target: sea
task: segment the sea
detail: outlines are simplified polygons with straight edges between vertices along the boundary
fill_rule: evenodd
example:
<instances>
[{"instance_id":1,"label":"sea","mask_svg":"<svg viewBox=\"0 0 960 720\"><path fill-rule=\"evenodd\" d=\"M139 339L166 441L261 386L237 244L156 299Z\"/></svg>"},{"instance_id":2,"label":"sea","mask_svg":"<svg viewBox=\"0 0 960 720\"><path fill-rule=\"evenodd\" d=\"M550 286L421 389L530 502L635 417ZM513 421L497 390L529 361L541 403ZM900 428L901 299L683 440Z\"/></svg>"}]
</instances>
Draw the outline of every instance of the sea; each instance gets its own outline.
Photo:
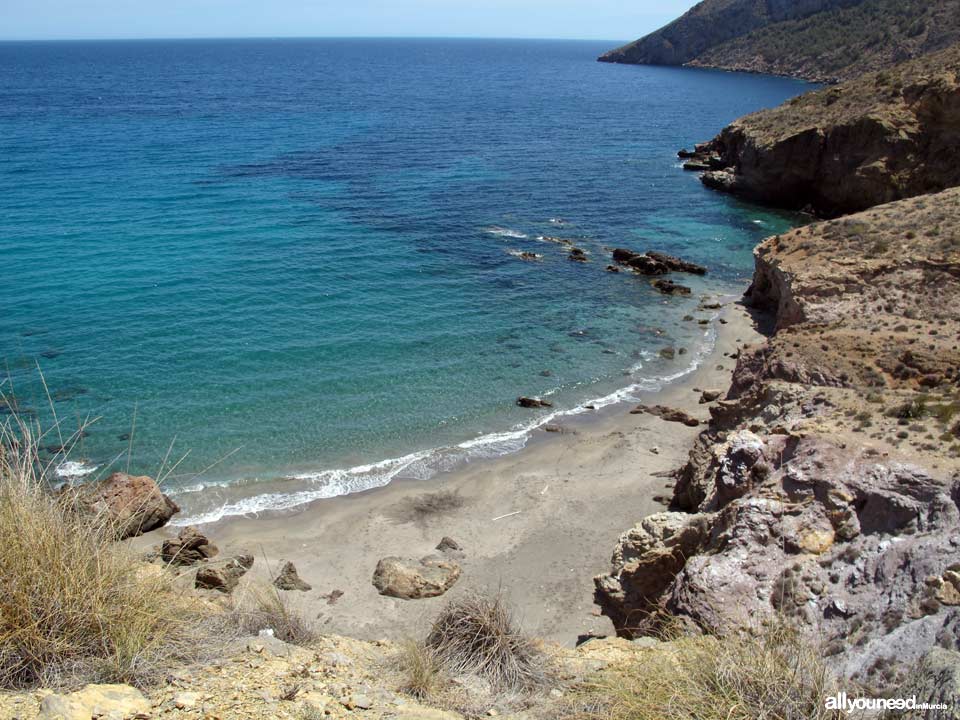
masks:
<instances>
[{"instance_id":1,"label":"sea","mask_svg":"<svg viewBox=\"0 0 960 720\"><path fill-rule=\"evenodd\" d=\"M116 470L155 476L182 507L181 524L296 507L317 499L364 491L404 477L424 479L467 463L521 449L540 425L626 401L690 373L711 346L715 330L692 320L703 297L738 296L749 282L753 245L800 222L799 217L751 206L706 189L679 165L676 150L710 138L737 116L777 104L810 88L797 80L705 70L600 64L595 58L617 41L386 39L221 40L0 43L0 408L0 423L19 417L35 428L52 479L88 483ZM617 248L665 251L708 266L708 275L675 278L694 289L689 298L663 296L640 277L605 270ZM553 407L534 410L517 407L518 395L545 398ZM569 247L584 249L588 262L570 261Z\"/></svg>"}]
</instances>

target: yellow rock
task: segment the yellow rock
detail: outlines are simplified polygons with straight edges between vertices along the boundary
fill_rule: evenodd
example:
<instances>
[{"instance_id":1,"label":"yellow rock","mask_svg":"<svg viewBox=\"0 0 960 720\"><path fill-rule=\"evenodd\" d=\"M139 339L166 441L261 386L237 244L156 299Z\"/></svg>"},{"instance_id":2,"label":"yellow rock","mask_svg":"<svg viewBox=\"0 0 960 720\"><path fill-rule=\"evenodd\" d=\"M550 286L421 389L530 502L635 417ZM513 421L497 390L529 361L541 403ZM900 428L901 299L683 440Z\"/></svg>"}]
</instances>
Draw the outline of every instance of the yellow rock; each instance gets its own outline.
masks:
<instances>
[{"instance_id":1,"label":"yellow rock","mask_svg":"<svg viewBox=\"0 0 960 720\"><path fill-rule=\"evenodd\" d=\"M100 720L128 720L140 714L150 714L151 704L138 689L125 685L89 685L81 690L67 695L52 694L42 699L40 707L39 720L89 720L95 716Z\"/></svg>"},{"instance_id":2,"label":"yellow rock","mask_svg":"<svg viewBox=\"0 0 960 720\"><path fill-rule=\"evenodd\" d=\"M807 553L819 555L829 549L833 545L835 538L835 532L831 529L829 530L816 530L808 532L802 535L798 544L801 549Z\"/></svg>"}]
</instances>

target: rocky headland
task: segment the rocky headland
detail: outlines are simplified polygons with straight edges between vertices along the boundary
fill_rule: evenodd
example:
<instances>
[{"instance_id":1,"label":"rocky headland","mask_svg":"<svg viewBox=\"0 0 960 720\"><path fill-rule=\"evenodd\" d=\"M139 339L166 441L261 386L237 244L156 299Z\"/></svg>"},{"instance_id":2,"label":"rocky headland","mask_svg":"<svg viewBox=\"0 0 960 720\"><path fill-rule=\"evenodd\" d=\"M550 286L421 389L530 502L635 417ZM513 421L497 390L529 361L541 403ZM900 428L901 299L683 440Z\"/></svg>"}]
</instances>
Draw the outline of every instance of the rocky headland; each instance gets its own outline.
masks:
<instances>
[{"instance_id":1,"label":"rocky headland","mask_svg":"<svg viewBox=\"0 0 960 720\"><path fill-rule=\"evenodd\" d=\"M863 210L879 204L942 190L960 183L960 45L947 50L858 78L837 86L802 95L781 106L748 115L727 126L713 141L699 145L687 162L688 169L704 171L701 179L709 187L763 203L833 217Z\"/></svg>"},{"instance_id":2,"label":"rocky headland","mask_svg":"<svg viewBox=\"0 0 960 720\"><path fill-rule=\"evenodd\" d=\"M665 27L600 57L601 62L632 64L679 65L782 75L820 82L832 82L846 80L948 47L960 39L960 3L956 0L803 0L795 3L782 0L705 0Z\"/></svg>"}]
</instances>

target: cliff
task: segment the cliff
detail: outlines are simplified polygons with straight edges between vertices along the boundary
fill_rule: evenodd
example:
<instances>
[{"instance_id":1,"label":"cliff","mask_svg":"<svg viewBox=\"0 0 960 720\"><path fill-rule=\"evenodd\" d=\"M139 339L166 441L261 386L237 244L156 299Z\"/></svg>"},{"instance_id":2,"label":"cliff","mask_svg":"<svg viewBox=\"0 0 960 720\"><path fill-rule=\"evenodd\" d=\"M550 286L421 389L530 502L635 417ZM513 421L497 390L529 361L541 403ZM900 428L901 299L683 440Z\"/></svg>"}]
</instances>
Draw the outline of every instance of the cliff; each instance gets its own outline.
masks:
<instances>
[{"instance_id":1,"label":"cliff","mask_svg":"<svg viewBox=\"0 0 960 720\"><path fill-rule=\"evenodd\" d=\"M796 3L783 0L705 0L674 22L648 36L602 55L600 61L633 64L685 65L786 75L816 81L845 80L944 48L960 40L960 0L805 0Z\"/></svg>"},{"instance_id":2,"label":"cliff","mask_svg":"<svg viewBox=\"0 0 960 720\"><path fill-rule=\"evenodd\" d=\"M648 517L620 538L610 574L596 578L597 600L624 636L632 637L658 628L664 612L691 627L723 631L786 616L822 639L828 662L839 675L880 691L903 683L909 670L934 648L956 649L960 643L960 565L956 564L960 517L960 188L893 203L843 219L819 223L768 239L756 250L756 272L746 300L759 311L771 312L776 330L766 343L741 351L729 394L711 409L712 420L676 477L671 511Z\"/></svg>"},{"instance_id":3,"label":"cliff","mask_svg":"<svg viewBox=\"0 0 960 720\"><path fill-rule=\"evenodd\" d=\"M805 209L829 217L862 210L872 206L935 191L960 184L960 45L826 89L800 96L778 107L744 116L727 127L710 143L700 148L715 169L702 175L706 185L753 200L792 209Z\"/></svg>"}]
</instances>

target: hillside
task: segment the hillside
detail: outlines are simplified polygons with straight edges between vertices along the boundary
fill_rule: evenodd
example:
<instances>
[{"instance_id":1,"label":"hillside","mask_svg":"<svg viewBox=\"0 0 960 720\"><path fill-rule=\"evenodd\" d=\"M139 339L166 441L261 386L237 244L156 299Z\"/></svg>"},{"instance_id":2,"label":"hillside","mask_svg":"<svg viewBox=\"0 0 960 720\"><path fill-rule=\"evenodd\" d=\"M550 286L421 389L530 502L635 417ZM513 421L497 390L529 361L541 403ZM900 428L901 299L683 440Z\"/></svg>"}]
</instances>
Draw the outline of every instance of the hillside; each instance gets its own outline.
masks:
<instances>
[{"instance_id":1,"label":"hillside","mask_svg":"<svg viewBox=\"0 0 960 720\"><path fill-rule=\"evenodd\" d=\"M779 0L705 0L673 23L635 42L601 56L600 61L614 63L685 65L776 74L827 82L847 79L945 48L960 39L960 0L813 0L788 4Z\"/></svg>"},{"instance_id":2,"label":"hillside","mask_svg":"<svg viewBox=\"0 0 960 720\"><path fill-rule=\"evenodd\" d=\"M858 211L880 204L960 185L960 45L829 88L806 94L778 107L747 115L728 126L711 142L699 147L701 158L690 167L709 167L702 180L710 187L764 203L831 216Z\"/></svg>"}]
</instances>

